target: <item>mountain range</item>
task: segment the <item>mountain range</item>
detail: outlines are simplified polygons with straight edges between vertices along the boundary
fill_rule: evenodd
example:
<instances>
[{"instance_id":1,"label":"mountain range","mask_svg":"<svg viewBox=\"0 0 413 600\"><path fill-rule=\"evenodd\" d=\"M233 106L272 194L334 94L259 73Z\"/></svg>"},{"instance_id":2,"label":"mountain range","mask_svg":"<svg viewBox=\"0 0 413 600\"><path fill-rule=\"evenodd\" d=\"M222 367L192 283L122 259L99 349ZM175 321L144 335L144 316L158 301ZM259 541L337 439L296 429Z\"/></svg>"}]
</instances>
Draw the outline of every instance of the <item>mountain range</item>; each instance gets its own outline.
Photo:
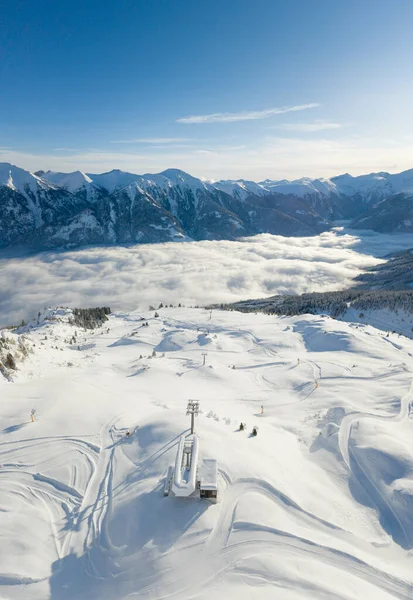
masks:
<instances>
[{"instance_id":1,"label":"mountain range","mask_svg":"<svg viewBox=\"0 0 413 600\"><path fill-rule=\"evenodd\" d=\"M47 171L30 172L7 163L0 163L0 247L23 245L34 248L73 247L86 244L148 243L182 240L233 239L265 232L287 236L304 236L315 235L330 228L335 220L344 219L351 220L351 227L386 232L413 232L413 169L397 174L383 172L355 177L345 174L329 179L267 180L259 182L239 180L204 181L177 169L170 169L157 174L138 175L118 170L100 174L78 172L66 173Z\"/></svg>"}]
</instances>

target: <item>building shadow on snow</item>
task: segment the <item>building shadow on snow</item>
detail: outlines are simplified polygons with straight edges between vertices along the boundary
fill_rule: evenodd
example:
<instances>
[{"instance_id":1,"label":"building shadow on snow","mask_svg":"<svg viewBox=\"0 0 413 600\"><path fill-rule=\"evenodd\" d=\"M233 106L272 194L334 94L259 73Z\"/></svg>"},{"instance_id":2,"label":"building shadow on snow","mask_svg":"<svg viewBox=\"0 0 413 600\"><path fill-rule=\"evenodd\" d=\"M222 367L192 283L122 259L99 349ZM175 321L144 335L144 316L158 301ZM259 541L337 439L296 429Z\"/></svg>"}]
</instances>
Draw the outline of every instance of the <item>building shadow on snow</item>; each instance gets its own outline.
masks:
<instances>
[{"instance_id":1,"label":"building shadow on snow","mask_svg":"<svg viewBox=\"0 0 413 600\"><path fill-rule=\"evenodd\" d=\"M133 439L124 444L117 444L116 453L121 449L135 466L126 478L108 492L105 502L107 509L106 515L97 520L95 535L87 550L80 557L72 553L54 563L50 580L50 600L118 600L131 594L139 596L140 590L157 580L165 556L197 522L211 505L198 497L188 498L164 497L164 478L158 475L170 463L169 450L172 455L182 433L168 440L168 433L163 428L147 425L134 431ZM158 446L155 451L142 456L141 450ZM204 531L203 527L198 526L197 531Z\"/></svg>"},{"instance_id":2,"label":"building shadow on snow","mask_svg":"<svg viewBox=\"0 0 413 600\"><path fill-rule=\"evenodd\" d=\"M71 554L54 563L50 580L50 600L118 600L131 594L139 596L139 592L147 585L149 580L156 581L161 559L198 520L209 507L208 503L197 498L182 499L163 496L163 486L160 482L153 490L137 497L132 495L126 503L121 503L113 511L105 532L100 532L94 540L90 549L81 556Z\"/></svg>"}]
</instances>

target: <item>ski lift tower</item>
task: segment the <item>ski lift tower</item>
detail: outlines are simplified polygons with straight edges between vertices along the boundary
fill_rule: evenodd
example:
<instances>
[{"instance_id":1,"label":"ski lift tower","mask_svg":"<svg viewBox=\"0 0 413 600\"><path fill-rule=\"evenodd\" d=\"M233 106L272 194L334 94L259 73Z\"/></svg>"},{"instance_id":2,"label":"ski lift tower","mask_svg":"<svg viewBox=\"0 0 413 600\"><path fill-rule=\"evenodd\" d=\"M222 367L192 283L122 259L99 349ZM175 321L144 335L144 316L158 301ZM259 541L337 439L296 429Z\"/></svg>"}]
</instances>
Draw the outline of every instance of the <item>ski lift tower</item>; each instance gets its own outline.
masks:
<instances>
[{"instance_id":1,"label":"ski lift tower","mask_svg":"<svg viewBox=\"0 0 413 600\"><path fill-rule=\"evenodd\" d=\"M191 435L195 434L194 433L194 426L195 416L198 416L199 412L199 401L193 400L189 400L188 402L186 414L191 416Z\"/></svg>"},{"instance_id":2,"label":"ski lift tower","mask_svg":"<svg viewBox=\"0 0 413 600\"><path fill-rule=\"evenodd\" d=\"M199 401L195 400L188 400L186 415L190 415L191 419L191 433L188 435L182 434L179 441L175 462L175 466L171 465L168 469L164 484L164 496L168 496L171 494L176 497L192 497L199 494L200 498L207 499L211 502L216 503L218 499L217 474L218 474L217 461L213 459L204 458L199 461L199 439L194 429L195 418L199 413Z\"/></svg>"}]
</instances>

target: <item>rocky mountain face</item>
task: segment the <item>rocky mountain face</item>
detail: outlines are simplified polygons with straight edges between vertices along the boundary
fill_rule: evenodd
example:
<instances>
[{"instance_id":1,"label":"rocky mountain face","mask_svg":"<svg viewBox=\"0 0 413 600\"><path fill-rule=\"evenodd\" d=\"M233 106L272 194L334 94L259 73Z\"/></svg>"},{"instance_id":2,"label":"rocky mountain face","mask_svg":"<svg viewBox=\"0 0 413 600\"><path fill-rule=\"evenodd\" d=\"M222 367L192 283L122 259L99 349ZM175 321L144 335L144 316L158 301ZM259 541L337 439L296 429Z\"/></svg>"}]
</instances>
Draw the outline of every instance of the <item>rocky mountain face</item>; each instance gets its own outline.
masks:
<instances>
[{"instance_id":1,"label":"rocky mountain face","mask_svg":"<svg viewBox=\"0 0 413 600\"><path fill-rule=\"evenodd\" d=\"M7 163L0 163L0 246L25 245L35 248L70 247L86 244L149 243L188 239L200 240L229 239L266 232L287 236L304 236L315 235L329 228L334 219L353 219L353 226L388 231L413 231L413 170L396 175L381 173L357 177L344 175L327 180L305 178L294 181L231 181L205 182L176 169L170 169L158 174L136 175L117 170L102 174L42 172L31 173Z\"/></svg>"},{"instance_id":2,"label":"rocky mountain face","mask_svg":"<svg viewBox=\"0 0 413 600\"><path fill-rule=\"evenodd\" d=\"M372 205L368 211L366 211L354 221L353 227L361 229L372 229L376 231L388 233L391 232L400 232L409 233L413 231L413 192L409 193L402 193L394 194Z\"/></svg>"},{"instance_id":3,"label":"rocky mountain face","mask_svg":"<svg viewBox=\"0 0 413 600\"><path fill-rule=\"evenodd\" d=\"M412 290L413 286L413 249L394 253L387 257L387 261L376 266L369 268L354 279L354 286L358 289L383 290Z\"/></svg>"}]
</instances>

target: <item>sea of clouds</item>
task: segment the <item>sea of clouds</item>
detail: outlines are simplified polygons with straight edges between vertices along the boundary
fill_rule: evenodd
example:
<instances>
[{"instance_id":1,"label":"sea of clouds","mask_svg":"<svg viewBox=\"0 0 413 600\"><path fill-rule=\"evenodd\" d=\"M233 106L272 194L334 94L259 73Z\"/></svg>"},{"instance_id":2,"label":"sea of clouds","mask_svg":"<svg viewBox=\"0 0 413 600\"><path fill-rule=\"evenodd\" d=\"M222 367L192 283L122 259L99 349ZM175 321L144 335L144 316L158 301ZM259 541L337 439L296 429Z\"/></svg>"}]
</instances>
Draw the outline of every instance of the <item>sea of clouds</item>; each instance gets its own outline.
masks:
<instances>
[{"instance_id":1,"label":"sea of clouds","mask_svg":"<svg viewBox=\"0 0 413 600\"><path fill-rule=\"evenodd\" d=\"M49 251L30 255L7 251L0 253L0 325L13 324L32 317L46 306L86 306L109 305L114 310L148 309L148 305L169 304L201 305L214 302L228 302L243 299L265 297L277 294L330 291L347 287L353 278L365 269L381 262L381 257L391 252L413 247L413 234L396 234L388 235L371 232L347 232L341 227L314 237L289 238L264 234L236 241L209 241L109 247L90 247L67 251Z\"/></svg>"}]
</instances>

